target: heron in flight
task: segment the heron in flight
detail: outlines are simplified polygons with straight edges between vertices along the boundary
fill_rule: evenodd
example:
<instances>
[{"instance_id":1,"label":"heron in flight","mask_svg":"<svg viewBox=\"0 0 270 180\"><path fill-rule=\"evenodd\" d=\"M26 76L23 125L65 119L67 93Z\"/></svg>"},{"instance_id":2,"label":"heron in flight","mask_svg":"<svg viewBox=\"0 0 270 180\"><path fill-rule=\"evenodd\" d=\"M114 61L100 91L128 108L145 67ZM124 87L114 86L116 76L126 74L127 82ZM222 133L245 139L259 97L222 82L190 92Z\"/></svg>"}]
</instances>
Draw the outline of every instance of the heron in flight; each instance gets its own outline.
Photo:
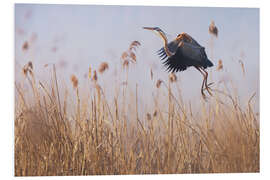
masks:
<instances>
[{"instance_id":1,"label":"heron in flight","mask_svg":"<svg viewBox=\"0 0 270 180\"><path fill-rule=\"evenodd\" d=\"M167 68L167 71L172 73L185 70L189 67L194 66L203 76L203 80L201 88L201 93L204 99L206 97L204 91L205 88L211 97L212 95L210 89L209 84L207 84L208 73L205 69L208 67L212 67L213 63L209 60L205 52L205 48L203 47L189 35L186 33L182 33L177 36L174 40L168 43L168 40L164 32L158 27L143 27L143 29L150 30L155 32L162 38L164 42L164 46L158 51L158 55L160 56L163 63Z\"/></svg>"}]
</instances>

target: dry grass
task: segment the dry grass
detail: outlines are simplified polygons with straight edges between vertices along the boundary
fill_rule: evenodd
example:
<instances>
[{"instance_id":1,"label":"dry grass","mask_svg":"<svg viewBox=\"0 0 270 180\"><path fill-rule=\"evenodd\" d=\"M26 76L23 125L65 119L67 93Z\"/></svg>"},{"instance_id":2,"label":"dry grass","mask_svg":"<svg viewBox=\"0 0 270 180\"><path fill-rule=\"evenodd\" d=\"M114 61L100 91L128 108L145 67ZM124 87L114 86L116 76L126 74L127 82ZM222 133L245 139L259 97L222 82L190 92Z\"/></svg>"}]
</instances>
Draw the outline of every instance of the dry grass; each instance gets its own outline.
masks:
<instances>
[{"instance_id":1,"label":"dry grass","mask_svg":"<svg viewBox=\"0 0 270 180\"><path fill-rule=\"evenodd\" d=\"M136 48L137 48L141 45L140 42L136 41L135 41L131 42L131 43L127 51L123 52L121 57L123 61L123 65L124 67L128 67L129 61L135 63L136 63L137 59L135 58L137 58L135 52L136 52Z\"/></svg>"},{"instance_id":2,"label":"dry grass","mask_svg":"<svg viewBox=\"0 0 270 180\"><path fill-rule=\"evenodd\" d=\"M80 91L77 78L72 76L71 81L75 89L69 92L65 89L65 94L60 94L56 73L54 65L51 83L45 82L38 82L34 73L26 74L27 81L23 83L31 83L32 90L27 92L22 89L21 82L16 82L15 135L15 176L84 175L115 174L147 174L182 173L214 173L237 172L259 172L259 147L260 141L259 118L254 111L252 97L245 106L240 104L237 97L222 89L215 90L213 98L207 102L201 101L200 111L196 114L192 104L185 104L180 96L172 90L177 84L175 75L171 75L168 79L168 83L159 79L153 87L153 91L160 94L152 98L152 107L141 112L138 106L138 85L133 96L127 96L129 88L125 88L125 93L120 98L116 95L112 98L107 98L102 86L98 84L97 71L92 75L89 67L89 83L96 84L89 91L90 95L85 97ZM166 104L165 109L161 104Z\"/></svg>"}]
</instances>

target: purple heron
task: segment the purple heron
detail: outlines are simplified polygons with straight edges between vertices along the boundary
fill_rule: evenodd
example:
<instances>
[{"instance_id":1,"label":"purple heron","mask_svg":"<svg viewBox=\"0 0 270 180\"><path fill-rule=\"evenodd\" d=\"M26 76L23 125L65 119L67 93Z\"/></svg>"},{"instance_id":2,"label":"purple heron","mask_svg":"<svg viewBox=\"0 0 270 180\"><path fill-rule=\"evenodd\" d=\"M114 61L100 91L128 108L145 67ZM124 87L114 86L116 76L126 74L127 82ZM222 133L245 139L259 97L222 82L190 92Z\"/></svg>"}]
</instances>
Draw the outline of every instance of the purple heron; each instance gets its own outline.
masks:
<instances>
[{"instance_id":1,"label":"purple heron","mask_svg":"<svg viewBox=\"0 0 270 180\"><path fill-rule=\"evenodd\" d=\"M150 30L155 32L162 38L164 42L164 46L158 51L158 55L162 58L161 59L166 68L167 66L167 71L172 73L185 70L189 67L194 66L203 76L203 80L201 88L201 93L204 99L206 97L204 91L205 88L209 94L212 95L211 90L209 86L212 83L207 84L208 73L205 69L208 67L212 67L213 63L209 60L205 52L205 48L202 46L189 35L186 33L182 33L177 36L174 40L168 43L168 40L164 32L158 27L143 27L143 29Z\"/></svg>"}]
</instances>

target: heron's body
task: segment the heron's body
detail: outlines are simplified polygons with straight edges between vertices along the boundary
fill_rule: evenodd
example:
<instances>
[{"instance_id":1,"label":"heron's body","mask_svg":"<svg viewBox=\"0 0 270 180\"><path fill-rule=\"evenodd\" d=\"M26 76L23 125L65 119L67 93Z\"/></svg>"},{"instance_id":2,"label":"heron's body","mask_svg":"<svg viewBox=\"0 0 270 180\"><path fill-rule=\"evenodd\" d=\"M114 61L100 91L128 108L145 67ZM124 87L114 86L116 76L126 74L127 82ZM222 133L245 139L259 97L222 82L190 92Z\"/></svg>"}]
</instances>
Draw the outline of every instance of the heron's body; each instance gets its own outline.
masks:
<instances>
[{"instance_id":1,"label":"heron's body","mask_svg":"<svg viewBox=\"0 0 270 180\"><path fill-rule=\"evenodd\" d=\"M156 27L153 28L149 27L144 27L144 29L151 30L152 30L158 33L164 41L164 47L161 48L158 52L164 65L167 67L167 71L172 73L185 70L189 67L193 66L194 67L199 71L201 72L204 77L204 78L201 90L203 96L205 97L203 90L204 85L210 95L212 94L211 93L208 88L207 81L208 74L205 70L206 68L214 66L213 65L213 64L208 58L205 52L205 48L202 46L195 40L189 35L186 33L182 33L177 36L175 40L174 40L169 43L165 34L160 28Z\"/></svg>"},{"instance_id":2,"label":"heron's body","mask_svg":"<svg viewBox=\"0 0 270 180\"><path fill-rule=\"evenodd\" d=\"M174 73L174 72L183 71L187 69L188 67L193 66L205 68L213 66L213 63L208 59L206 54L204 48L199 45L195 45L191 43L182 41L178 42L176 40L169 43L168 46L169 51L173 52L173 56L168 56L165 51L164 47L159 50L158 53L162 59L163 63L167 68L168 71ZM177 46L181 43L182 43L182 47Z\"/></svg>"}]
</instances>

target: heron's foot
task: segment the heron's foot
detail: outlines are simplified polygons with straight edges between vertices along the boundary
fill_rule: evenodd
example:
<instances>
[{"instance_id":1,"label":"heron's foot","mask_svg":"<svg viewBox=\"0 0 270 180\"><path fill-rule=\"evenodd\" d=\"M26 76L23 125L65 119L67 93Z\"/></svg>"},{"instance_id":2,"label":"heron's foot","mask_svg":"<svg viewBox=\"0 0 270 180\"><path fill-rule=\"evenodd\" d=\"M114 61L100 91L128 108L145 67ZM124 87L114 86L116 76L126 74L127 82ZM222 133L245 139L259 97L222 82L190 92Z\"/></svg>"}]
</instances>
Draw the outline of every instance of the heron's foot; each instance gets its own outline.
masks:
<instances>
[{"instance_id":1,"label":"heron's foot","mask_svg":"<svg viewBox=\"0 0 270 180\"><path fill-rule=\"evenodd\" d=\"M213 82L210 83L206 85L210 88L209 86L213 85L215 83Z\"/></svg>"},{"instance_id":2,"label":"heron's foot","mask_svg":"<svg viewBox=\"0 0 270 180\"><path fill-rule=\"evenodd\" d=\"M204 90L207 90L208 94L212 96L214 95L212 95L212 91L213 91L211 87L208 87L214 84L214 82L212 82L208 84L205 84L205 86Z\"/></svg>"},{"instance_id":3,"label":"heron's foot","mask_svg":"<svg viewBox=\"0 0 270 180\"><path fill-rule=\"evenodd\" d=\"M206 86L205 87L203 90L206 90L210 96L213 96L211 91L213 91L208 85Z\"/></svg>"},{"instance_id":4,"label":"heron's foot","mask_svg":"<svg viewBox=\"0 0 270 180\"><path fill-rule=\"evenodd\" d=\"M209 95L212 96L213 96L211 90L212 92L212 89L208 87L206 87L206 89Z\"/></svg>"},{"instance_id":5,"label":"heron's foot","mask_svg":"<svg viewBox=\"0 0 270 180\"><path fill-rule=\"evenodd\" d=\"M204 89L202 87L201 92L202 96L204 100L206 100L206 96L204 92Z\"/></svg>"}]
</instances>

